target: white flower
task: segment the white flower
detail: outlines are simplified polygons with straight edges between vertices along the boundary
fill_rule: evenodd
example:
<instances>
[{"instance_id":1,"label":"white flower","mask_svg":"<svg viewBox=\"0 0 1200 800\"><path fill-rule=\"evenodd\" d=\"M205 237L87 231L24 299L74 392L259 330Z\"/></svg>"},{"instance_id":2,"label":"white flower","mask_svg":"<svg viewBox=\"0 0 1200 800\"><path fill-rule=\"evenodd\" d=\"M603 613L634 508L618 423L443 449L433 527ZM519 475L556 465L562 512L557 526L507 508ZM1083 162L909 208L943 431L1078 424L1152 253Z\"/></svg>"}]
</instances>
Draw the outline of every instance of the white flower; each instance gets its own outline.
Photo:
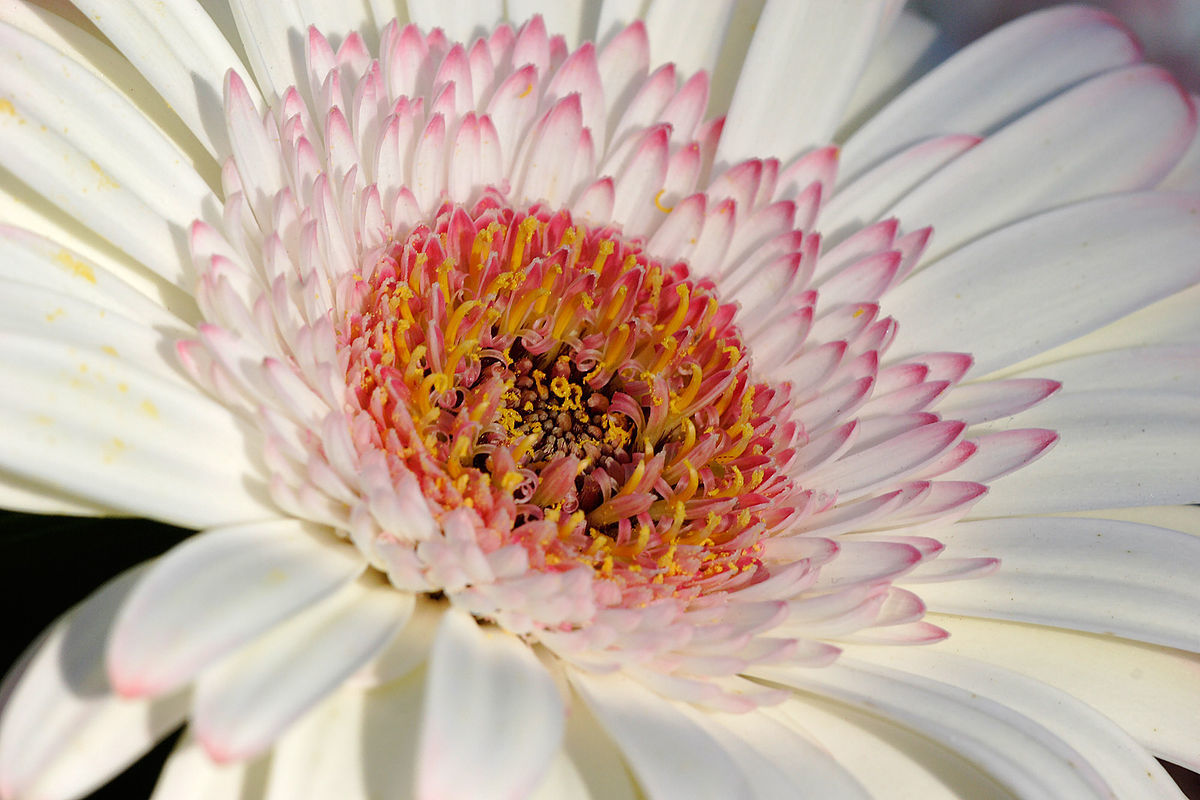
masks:
<instances>
[{"instance_id":1,"label":"white flower","mask_svg":"<svg viewBox=\"0 0 1200 800\"><path fill-rule=\"evenodd\" d=\"M17 671L0 720L0 796L79 797L187 719L189 728L155 792L160 797L929 797L1003 790L1021 797L1168 797L1176 790L1151 754L1197 767L1195 725L1185 707L1197 662L1197 513L1200 449L1199 196L1168 190L1198 187L1194 102L1105 15L1075 7L1033 15L992 34L894 96L930 41L930 28L890 3L769 2L757 19L740 5L657 2L635 23L608 3L596 16L558 4L503 25L497 4L409 3L407 27L391 9L172 3L83 3L82 27L27 5L7 10L0 34L0 159L8 171L1 232L2 502L22 510L147 516L203 530L161 559L117 578L56 625Z\"/></svg>"}]
</instances>

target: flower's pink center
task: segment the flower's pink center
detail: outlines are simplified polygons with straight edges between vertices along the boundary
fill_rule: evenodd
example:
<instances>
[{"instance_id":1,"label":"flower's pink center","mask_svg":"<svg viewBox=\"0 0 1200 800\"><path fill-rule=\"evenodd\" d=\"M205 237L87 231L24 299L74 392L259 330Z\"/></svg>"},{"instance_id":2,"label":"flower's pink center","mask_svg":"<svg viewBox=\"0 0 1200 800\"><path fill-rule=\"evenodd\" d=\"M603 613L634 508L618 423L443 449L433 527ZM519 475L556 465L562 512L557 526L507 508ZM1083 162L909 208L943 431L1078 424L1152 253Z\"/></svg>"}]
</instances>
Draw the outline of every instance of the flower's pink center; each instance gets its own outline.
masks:
<instances>
[{"instance_id":1,"label":"flower's pink center","mask_svg":"<svg viewBox=\"0 0 1200 800\"><path fill-rule=\"evenodd\" d=\"M782 470L792 451L782 449L778 420L788 419L786 389L756 381L730 305L720 304L710 281L692 279L683 263L665 266L611 230L593 230L574 223L569 214L536 207L521 213L488 198L472 210L446 205L432 222L389 244L346 289L353 298L339 328L339 343L348 351L350 396L373 423L372 444L386 453L395 472L415 474L429 502L446 510L468 507L479 517L479 542L485 553L516 542L524 547L534 569L565 570L586 563L618 590L611 600L622 604L667 595L691 597L764 579L760 541L790 517L796 490Z\"/></svg>"}]
</instances>

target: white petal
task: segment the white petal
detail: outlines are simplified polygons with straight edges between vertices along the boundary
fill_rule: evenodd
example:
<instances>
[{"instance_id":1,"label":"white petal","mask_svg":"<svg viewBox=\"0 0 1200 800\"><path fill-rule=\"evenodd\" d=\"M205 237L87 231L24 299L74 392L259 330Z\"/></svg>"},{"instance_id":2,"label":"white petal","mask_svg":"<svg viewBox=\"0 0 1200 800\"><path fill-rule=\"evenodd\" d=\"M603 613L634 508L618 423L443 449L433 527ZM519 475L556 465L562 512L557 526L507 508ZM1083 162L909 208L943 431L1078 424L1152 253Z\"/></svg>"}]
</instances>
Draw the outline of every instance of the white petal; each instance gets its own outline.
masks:
<instances>
[{"instance_id":1,"label":"white petal","mask_svg":"<svg viewBox=\"0 0 1200 800\"><path fill-rule=\"evenodd\" d=\"M1194 615L1200 604L1200 590L1194 578L1200 568L1200 537L1148 525L1096 519L1050 518L986 519L961 523L937 534L950 555L1000 557L1002 567L991 575L971 581L952 582L920 587L921 596L932 610L1029 622L1111 635L1200 652L1200 635Z\"/></svg>"},{"instance_id":2,"label":"white petal","mask_svg":"<svg viewBox=\"0 0 1200 800\"><path fill-rule=\"evenodd\" d=\"M65 212L78 219L168 280L180 282L190 269L184 228L194 219L215 211L217 200L174 145L162 135L140 111L83 66L17 30L0 25L0 93L11 98L0 116L0 136L4 153L21 157L5 159L6 168Z\"/></svg>"},{"instance_id":3,"label":"white petal","mask_svg":"<svg viewBox=\"0 0 1200 800\"><path fill-rule=\"evenodd\" d=\"M1200 500L1200 487L1193 476L1200 474L1200 406L1192 396L1180 394L1127 391L1064 392L1015 418L1022 427L1040 427L1058 432L1061 441L1044 457L998 482L971 512L974 517L999 516L1157 504L1190 503ZM1005 420L980 426L984 431L1008 426Z\"/></svg>"},{"instance_id":4,"label":"white petal","mask_svg":"<svg viewBox=\"0 0 1200 800\"><path fill-rule=\"evenodd\" d=\"M594 800L634 800L640 796L618 748L578 695L573 693L568 714L564 749L588 787Z\"/></svg>"},{"instance_id":5,"label":"white petal","mask_svg":"<svg viewBox=\"0 0 1200 800\"><path fill-rule=\"evenodd\" d=\"M790 797L838 798L867 800L870 796L845 765L840 764L796 726L790 726L762 712L739 714L717 713L707 714L689 709L691 718L702 725L723 747L745 765L746 778L753 784L755 796L764 799Z\"/></svg>"},{"instance_id":6,"label":"white petal","mask_svg":"<svg viewBox=\"0 0 1200 800\"><path fill-rule=\"evenodd\" d=\"M426 31L442 27L450 41L468 43L478 36L489 34L494 27L499 24L503 16L503 0L407 0L406 4L411 21Z\"/></svg>"},{"instance_id":7,"label":"white petal","mask_svg":"<svg viewBox=\"0 0 1200 800\"><path fill-rule=\"evenodd\" d=\"M752 43L741 72L716 155L716 164L728 166L749 158L772 156L786 162L808 149L830 142L861 74L882 21L885 3L872 0L848 0L834 4L813 0L770 0L759 18Z\"/></svg>"},{"instance_id":8,"label":"white petal","mask_svg":"<svg viewBox=\"0 0 1200 800\"><path fill-rule=\"evenodd\" d=\"M5 447L0 449L0 466L18 476L46 483L85 499L132 513L195 527L272 518L278 515L253 476L262 474L246 450L256 435L223 408L192 389L160 378L120 357L9 334L0 334L0 362L5 363L8 379L0 385L0 417L7 432Z\"/></svg>"},{"instance_id":9,"label":"white petal","mask_svg":"<svg viewBox=\"0 0 1200 800\"><path fill-rule=\"evenodd\" d=\"M402 626L412 609L412 597L365 577L288 620L201 675L197 683L192 723L197 737L211 757L220 762L253 757L271 744L292 722L343 683L357 669L381 650Z\"/></svg>"},{"instance_id":10,"label":"white petal","mask_svg":"<svg viewBox=\"0 0 1200 800\"><path fill-rule=\"evenodd\" d=\"M222 125L213 123L222 119L221 92L225 72L232 68L248 74L232 47L202 6L189 0L169 0L150 7L130 0L118 3L85 0L78 5L133 64L184 121L190 130L215 156L229 153L228 140Z\"/></svg>"},{"instance_id":11,"label":"white petal","mask_svg":"<svg viewBox=\"0 0 1200 800\"><path fill-rule=\"evenodd\" d=\"M364 562L354 549L318 527L291 520L205 532L186 541L158 561L125 603L112 636L108 658L110 677L121 693L130 696L157 694L183 684L206 666L354 579L364 569Z\"/></svg>"},{"instance_id":12,"label":"white petal","mask_svg":"<svg viewBox=\"0 0 1200 800\"><path fill-rule=\"evenodd\" d=\"M539 782L563 739L566 709L561 695L549 673L526 644L498 628L483 629L468 614L454 609L446 611L431 654L418 761L416 797L426 800L446 800L484 797L517 798L526 797Z\"/></svg>"},{"instance_id":13,"label":"white petal","mask_svg":"<svg viewBox=\"0 0 1200 800\"><path fill-rule=\"evenodd\" d=\"M115 510L107 507L82 500L63 493L44 483L26 480L7 473L0 473L0 508L32 514L47 514L77 516L112 516Z\"/></svg>"},{"instance_id":14,"label":"white petal","mask_svg":"<svg viewBox=\"0 0 1200 800\"><path fill-rule=\"evenodd\" d=\"M842 153L845 175L854 175L901 148L933 135L955 132L977 134L991 133L998 125L1081 80L1113 68L1137 61L1141 52L1136 42L1112 17L1092 8L1074 7L1029 15L999 30L958 53L910 87L851 136ZM975 91L978 86L988 86L988 92Z\"/></svg>"},{"instance_id":15,"label":"white petal","mask_svg":"<svg viewBox=\"0 0 1200 800\"><path fill-rule=\"evenodd\" d=\"M964 800L1010 800L1014 796L1000 787L968 760L911 729L882 717L815 694L797 693L779 706L761 709L761 713L790 727L806 730L831 753L828 757L853 769L853 776L864 785L872 798L883 800Z\"/></svg>"},{"instance_id":16,"label":"white petal","mask_svg":"<svg viewBox=\"0 0 1200 800\"><path fill-rule=\"evenodd\" d=\"M703 70L711 72L716 63L735 2L731 0L713 0L701 4L683 0L653 0L645 14L645 23L650 45L650 51L656 63L674 63L685 79L693 73Z\"/></svg>"},{"instance_id":17,"label":"white petal","mask_svg":"<svg viewBox=\"0 0 1200 800\"><path fill-rule=\"evenodd\" d=\"M364 692L345 690L335 692L303 716L284 734L271 750L265 800L319 800L336 797L340 800L368 800L369 763L376 758L383 737L367 737L365 718L372 696ZM407 721L400 717L393 720L395 731L404 731ZM400 752L392 751L390 758L400 760Z\"/></svg>"},{"instance_id":18,"label":"white petal","mask_svg":"<svg viewBox=\"0 0 1200 800\"><path fill-rule=\"evenodd\" d=\"M1075 338L1200 281L1200 266L1194 256L1200 248L1200 196L1147 193L1102 198L1042 214L981 238L914 275L889 293L884 301L887 311L902 321L888 358L936 350L948 341L975 358L974 375L988 373ZM1130 264L1138 264L1136 281L1128 275ZM1020 325L1014 330L1014 309L1019 309ZM905 325L902 320L921 320L921 325ZM935 227L934 244L941 233Z\"/></svg>"},{"instance_id":19,"label":"white petal","mask_svg":"<svg viewBox=\"0 0 1200 800\"><path fill-rule=\"evenodd\" d=\"M621 749L646 796L668 800L688 800L740 798L752 796L746 778L729 753L670 702L621 675L596 675L573 673L571 680L601 724Z\"/></svg>"},{"instance_id":20,"label":"white petal","mask_svg":"<svg viewBox=\"0 0 1200 800\"><path fill-rule=\"evenodd\" d=\"M1111 798L1098 775L1075 750L1037 722L992 700L928 678L861 662L854 662L843 656L838 663L817 671L776 666L754 668L752 674L806 691L820 693L859 708L881 714L912 728L967 757L1012 792L1021 798Z\"/></svg>"},{"instance_id":21,"label":"white petal","mask_svg":"<svg viewBox=\"0 0 1200 800\"><path fill-rule=\"evenodd\" d=\"M1180 799L1178 788L1154 758L1113 722L1094 709L1066 693L1041 682L981 661L954 656L938 648L872 648L852 647L846 651L855 657L933 678L996 702L1034 720L1080 753L1105 782L1111 795L1118 798L1152 797Z\"/></svg>"},{"instance_id":22,"label":"white petal","mask_svg":"<svg viewBox=\"0 0 1200 800\"><path fill-rule=\"evenodd\" d=\"M299 46L300 39L295 40L296 47L292 48L293 41L289 40L289 32L300 38L308 25L296 3L291 0L265 5L253 0L231 0L230 5L241 41L246 49L246 56L256 82L268 102L281 98L288 87L295 86L304 94L308 90L303 78L306 74L303 47Z\"/></svg>"},{"instance_id":23,"label":"white petal","mask_svg":"<svg viewBox=\"0 0 1200 800\"><path fill-rule=\"evenodd\" d=\"M1086 387L1090 389L1145 389L1188 393L1194 396L1200 395L1200 345L1187 345L1182 344L1145 347L1132 347L1081 356L1053 363L1037 369L1041 374L1052 374L1067 387Z\"/></svg>"},{"instance_id":24,"label":"white petal","mask_svg":"<svg viewBox=\"0 0 1200 800\"><path fill-rule=\"evenodd\" d=\"M940 56L937 48L938 38L938 26L915 11L906 11L899 14L882 40L874 46L865 70L844 113L843 124L836 137L838 141L845 141L848 134L873 117L883 105L908 86Z\"/></svg>"},{"instance_id":25,"label":"white petal","mask_svg":"<svg viewBox=\"0 0 1200 800\"><path fill-rule=\"evenodd\" d=\"M1005 223L1060 205L1109 193L1148 188L1156 184L1188 147L1196 128L1196 111L1168 72L1141 65L1102 74L1014 121L945 167L886 212L913 225L932 225L936 232L923 258L926 263Z\"/></svg>"},{"instance_id":26,"label":"white petal","mask_svg":"<svg viewBox=\"0 0 1200 800\"><path fill-rule=\"evenodd\" d=\"M1026 624L932 614L927 619L946 628L951 634L937 649L965 655L1022 673L1059 688L1101 711L1157 755L1195 770L1200 769L1200 733L1195 724L1195 683L1200 664L1200 655L1110 637Z\"/></svg>"},{"instance_id":27,"label":"white petal","mask_svg":"<svg viewBox=\"0 0 1200 800\"><path fill-rule=\"evenodd\" d=\"M189 730L181 739L167 761L150 800L254 800L258 796L250 792L251 788L262 784L264 769L264 761L223 764L214 763L196 741Z\"/></svg>"},{"instance_id":28,"label":"white petal","mask_svg":"<svg viewBox=\"0 0 1200 800\"><path fill-rule=\"evenodd\" d=\"M582 37L590 35L591 31L584 31L583 26L585 15L583 11L583 0L559 0L552 4L547 4L539 0L507 0L508 19L518 24L537 14L544 17L546 29L551 36L564 35L567 48L572 49L578 46Z\"/></svg>"},{"instance_id":29,"label":"white petal","mask_svg":"<svg viewBox=\"0 0 1200 800\"><path fill-rule=\"evenodd\" d=\"M0 718L0 796L9 797L67 798L81 796L108 779L145 752L184 718L188 699L181 693L155 701L118 699L109 685L103 669L104 646L117 609L145 569L138 567L113 580L58 621L26 656L27 660L7 676L2 692L3 708Z\"/></svg>"}]
</instances>

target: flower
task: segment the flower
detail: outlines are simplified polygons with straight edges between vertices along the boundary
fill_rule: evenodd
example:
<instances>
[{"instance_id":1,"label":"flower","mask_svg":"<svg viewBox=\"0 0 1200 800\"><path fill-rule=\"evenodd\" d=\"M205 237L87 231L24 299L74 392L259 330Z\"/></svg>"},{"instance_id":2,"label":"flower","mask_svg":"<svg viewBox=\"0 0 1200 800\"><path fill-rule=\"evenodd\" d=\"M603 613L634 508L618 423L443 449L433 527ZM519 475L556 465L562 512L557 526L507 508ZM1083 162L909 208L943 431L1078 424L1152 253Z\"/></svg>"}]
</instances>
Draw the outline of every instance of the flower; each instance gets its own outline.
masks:
<instances>
[{"instance_id":1,"label":"flower","mask_svg":"<svg viewBox=\"0 0 1200 800\"><path fill-rule=\"evenodd\" d=\"M1151 753L1196 766L1193 723L1183 706L1197 665L1194 511L1197 432L1197 196L1166 189L1196 186L1195 105L1105 14L1073 7L1024 18L964 51L885 103L929 40L927 26L887 5L769 3L757 21L716 5L586 21L557 6L519 24L413 3L414 26L324 5L313 19L239 2L225 16L179 1L86 9L106 43L58 16L18 8L4 37L0 110L15 227L3 228L7 382L0 401L13 441L1 454L6 504L35 510L140 514L204 530L162 558L117 578L56 625L17 671L0 720L0 793L9 798L83 795L187 718L188 730L159 783L160 796L674 797L976 795L997 786L1022 797L1141 796L1173 790Z\"/></svg>"}]
</instances>

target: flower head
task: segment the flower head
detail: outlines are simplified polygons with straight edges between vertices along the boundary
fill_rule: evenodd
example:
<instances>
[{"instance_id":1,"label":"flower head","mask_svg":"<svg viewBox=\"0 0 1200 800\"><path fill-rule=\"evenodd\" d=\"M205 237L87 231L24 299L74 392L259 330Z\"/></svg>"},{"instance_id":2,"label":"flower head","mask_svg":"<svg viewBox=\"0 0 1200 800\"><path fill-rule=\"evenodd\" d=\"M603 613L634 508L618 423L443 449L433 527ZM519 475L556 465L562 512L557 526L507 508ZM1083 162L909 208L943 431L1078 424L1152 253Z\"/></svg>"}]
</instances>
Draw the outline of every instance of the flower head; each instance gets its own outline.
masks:
<instances>
[{"instance_id":1,"label":"flower head","mask_svg":"<svg viewBox=\"0 0 1200 800\"><path fill-rule=\"evenodd\" d=\"M874 730L855 716L870 708L951 747L1018 795L1120 792L1164 780L1147 752L1058 688L1032 658L970 660L947 653L946 630L1012 631L995 618L1095 631L1181 650L1198 646L1160 581L1200 552L1187 533L1128 523L1025 515L1197 499L1178 477L1184 454L1150 473L1151 493L1120 484L1121 466L1083 466L1095 453L1119 460L1186 430L1196 387L1168 385L1178 359L1194 359L1196 330L1150 327L1134 353L1118 320L1197 283L1198 198L1155 189L1165 180L1189 184L1195 107L1164 72L1138 64L1136 46L1104 15L1074 8L1017 22L937 69L831 147L843 121L880 99L849 94L878 41L912 61L927 37L919 22L876 3L868 13L769 3L749 46L727 116L711 118L709 76L656 65L652 42L713 67L717 56L674 39L663 15L597 29L601 42L570 46L538 17L457 42L440 29L383 20L308 27L235 3L247 70L212 17L181 0L155 16L95 21L173 107L188 131L171 128L37 32L4 31L23 69L5 106L4 132L35 157L11 162L13 173L125 254L106 257L50 218L2 231L0 243L25 262L66 268L26 290L24 272L3 278L15 304L62 304L13 349L33 399L6 398L9 412L41 407L49 444L28 424L10 460L11 497L152 515L206 530L159 560L117 580L61 623L33 655L0 720L0 794L67 797L84 792L186 716L190 732L165 772L160 793L200 779L297 797L316 749L360 766L329 778L423 798L646 795L851 796L879 786L845 757ZM1135 577L1089 561L1085 590L1071 593L1074 551L1098 529L1120 548L1148 536ZM789 51L786 69L770 65L780 42L799 35L817 49L823 25L847 52L837 69ZM104 109L127 124L147 163L110 151ZM195 54L145 44L141 22L161 36L194 25ZM1010 84L1003 99L949 101L987 77ZM1118 291L1099 278L1137 258L1155 264ZM1088 609L1098 590L1130 605L1114 620ZM56 133L65 105L100 135ZM100 666L86 691L57 664ZM81 423L74 397L96 395L103 416ZM1108 371L1142 355L1150 365L1120 381ZM1075 56L1055 72L1041 62L1068 45ZM1147 410L1161 412L1152 434L1131 435ZM63 721L27 739L33 721L48 713ZM64 442L55 432L65 419L88 436ZM1049 698L1068 705L1060 721L1037 707ZM104 633L83 644L73 632L87 621ZM1074 377L1086 391L1047 400ZM134 489L164 469L148 499ZM177 162L198 141L195 169Z\"/></svg>"}]
</instances>

